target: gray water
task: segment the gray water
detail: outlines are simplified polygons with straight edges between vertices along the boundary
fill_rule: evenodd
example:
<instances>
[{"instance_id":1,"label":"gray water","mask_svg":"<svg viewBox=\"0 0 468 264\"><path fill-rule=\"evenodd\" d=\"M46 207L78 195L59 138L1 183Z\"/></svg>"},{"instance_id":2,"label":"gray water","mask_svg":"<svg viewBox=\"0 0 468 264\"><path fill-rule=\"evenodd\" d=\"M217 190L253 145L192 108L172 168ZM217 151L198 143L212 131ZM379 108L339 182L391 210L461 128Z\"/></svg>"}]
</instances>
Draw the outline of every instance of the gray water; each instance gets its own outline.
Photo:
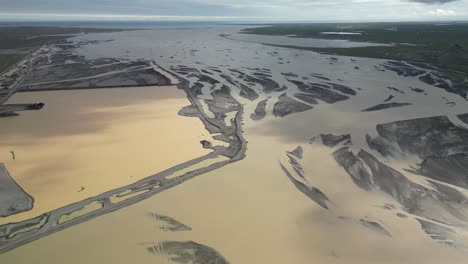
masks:
<instances>
[{"instance_id":1,"label":"gray water","mask_svg":"<svg viewBox=\"0 0 468 264\"><path fill-rule=\"evenodd\" d=\"M247 42L251 42L268 44L277 45L284 45L305 47L320 48L351 48L360 47L383 46L391 46L388 44L380 43L362 42L358 42L346 40L319 39L315 38L303 38L292 36L268 36L264 35L242 34L235 34L227 37L231 39Z\"/></svg>"}]
</instances>

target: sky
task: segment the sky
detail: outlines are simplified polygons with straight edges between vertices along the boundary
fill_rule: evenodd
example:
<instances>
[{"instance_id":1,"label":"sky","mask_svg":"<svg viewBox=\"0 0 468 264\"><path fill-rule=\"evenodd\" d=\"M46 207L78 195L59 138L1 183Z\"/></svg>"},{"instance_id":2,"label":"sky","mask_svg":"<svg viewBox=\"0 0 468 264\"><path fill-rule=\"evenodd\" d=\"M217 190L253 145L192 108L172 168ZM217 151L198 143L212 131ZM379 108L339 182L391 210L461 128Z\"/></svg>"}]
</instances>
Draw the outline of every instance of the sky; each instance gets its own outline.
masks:
<instances>
[{"instance_id":1,"label":"sky","mask_svg":"<svg viewBox=\"0 0 468 264\"><path fill-rule=\"evenodd\" d=\"M308 0L0 0L0 20L7 21L21 21L34 20L51 21L55 20L62 21L69 20L74 21L89 20L96 21L101 20L188 21L274 21L282 22L307 21L311 22L356 21L445 21L468 20L468 0L330 0L326 1Z\"/></svg>"}]
</instances>

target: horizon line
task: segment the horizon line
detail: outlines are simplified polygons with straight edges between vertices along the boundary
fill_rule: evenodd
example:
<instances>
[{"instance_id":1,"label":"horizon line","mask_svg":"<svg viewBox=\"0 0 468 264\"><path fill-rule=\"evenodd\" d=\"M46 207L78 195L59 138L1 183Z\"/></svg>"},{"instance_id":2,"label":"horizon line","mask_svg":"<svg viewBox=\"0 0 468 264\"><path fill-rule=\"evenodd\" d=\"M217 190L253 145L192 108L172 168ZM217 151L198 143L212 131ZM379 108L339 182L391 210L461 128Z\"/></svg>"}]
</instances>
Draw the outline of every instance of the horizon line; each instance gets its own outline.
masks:
<instances>
[{"instance_id":1,"label":"horizon line","mask_svg":"<svg viewBox=\"0 0 468 264\"><path fill-rule=\"evenodd\" d=\"M366 22L370 23L401 22L468 22L468 17L458 17L440 16L429 19L406 18L384 19L380 20L375 18L363 19L318 19L314 20L302 18L298 18L271 16L212 16L190 15L143 15L121 14L82 14L44 13L10 13L0 12L0 22L89 22L178 22L244 22L263 23L267 22L284 23L327 23L334 22L341 23L346 22L355 23Z\"/></svg>"},{"instance_id":2,"label":"horizon line","mask_svg":"<svg viewBox=\"0 0 468 264\"><path fill-rule=\"evenodd\" d=\"M221 20L223 19L217 20L37 20L33 19L29 20L4 20L0 17L0 23L162 23L210 23L214 24L218 23L239 24L243 24L247 23L252 24L311 24L318 23L316 24L325 23L468 23L468 19L456 20L458 19L446 20L411 20L407 19L397 20L247 20Z\"/></svg>"}]
</instances>

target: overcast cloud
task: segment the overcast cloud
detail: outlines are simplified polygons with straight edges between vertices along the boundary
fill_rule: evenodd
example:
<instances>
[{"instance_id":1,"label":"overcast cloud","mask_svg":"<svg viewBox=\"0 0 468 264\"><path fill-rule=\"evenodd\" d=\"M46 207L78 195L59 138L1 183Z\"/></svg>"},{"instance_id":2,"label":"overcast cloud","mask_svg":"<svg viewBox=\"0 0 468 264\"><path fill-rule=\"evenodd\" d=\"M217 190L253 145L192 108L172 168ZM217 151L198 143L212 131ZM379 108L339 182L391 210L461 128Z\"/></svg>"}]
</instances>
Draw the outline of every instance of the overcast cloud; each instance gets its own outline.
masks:
<instances>
[{"instance_id":1,"label":"overcast cloud","mask_svg":"<svg viewBox=\"0 0 468 264\"><path fill-rule=\"evenodd\" d=\"M305 0L0 0L0 20L112 20L116 19L127 20L249 20L272 21L386 21L441 20L468 20L468 0L331 0L327 1Z\"/></svg>"}]
</instances>

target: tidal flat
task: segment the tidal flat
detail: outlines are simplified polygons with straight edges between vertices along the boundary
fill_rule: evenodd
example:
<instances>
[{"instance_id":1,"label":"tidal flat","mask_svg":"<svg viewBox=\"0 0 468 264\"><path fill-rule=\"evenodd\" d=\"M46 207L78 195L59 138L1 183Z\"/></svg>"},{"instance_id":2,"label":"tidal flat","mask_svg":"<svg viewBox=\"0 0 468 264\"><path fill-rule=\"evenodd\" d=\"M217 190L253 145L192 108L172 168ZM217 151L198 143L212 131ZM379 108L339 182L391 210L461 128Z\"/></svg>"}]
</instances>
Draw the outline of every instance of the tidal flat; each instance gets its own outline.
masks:
<instances>
[{"instance_id":1,"label":"tidal flat","mask_svg":"<svg viewBox=\"0 0 468 264\"><path fill-rule=\"evenodd\" d=\"M309 263L313 261L324 263L392 263L396 260L402 263L412 263L422 260L426 263L435 264L445 261L452 263L463 263L466 254L453 247L440 246L432 241L420 228L420 224L414 219L401 219L394 214L404 212L399 208L388 210L378 208L387 203L394 203L385 195L374 192L367 192L356 187L351 178L336 163L329 148L318 144L304 144L304 156L302 162L308 181L328 195L332 203L329 211L324 209L297 190L278 165L278 161L287 163L285 152L279 153L277 149L293 150L298 143L272 133L258 133L258 124L248 121L246 131L249 135L249 155L242 161L208 173L132 206L79 225L3 254L0 259L17 263L28 263L33 255L39 259L38 263L47 263L51 261L66 261L71 264L86 263L92 261L109 261L120 264L136 261L140 263L179 263L169 261L165 256L148 252L147 248L155 246L164 241L193 241L213 248L231 263ZM192 231L172 232L164 231L147 215L149 211L168 215L191 227ZM392 234L391 238L361 224L360 219L366 217L367 221L378 222ZM88 254L76 254L77 248ZM285 124L277 124L279 129Z\"/></svg>"},{"instance_id":2,"label":"tidal flat","mask_svg":"<svg viewBox=\"0 0 468 264\"><path fill-rule=\"evenodd\" d=\"M319 54L315 52L234 40L226 37L238 35L244 26L193 26L188 27L162 26L150 29L80 35L55 45L47 45L36 56L44 60L30 60L32 67L22 69L29 84L8 80L17 91L55 89L63 91L12 94L11 100L24 95L35 95L17 103L40 103L40 94L57 93L97 93L101 90L73 90L116 81L88 70L96 67L107 76L109 67L123 73L126 81L142 84L148 81L158 83L179 80L177 92L188 97L170 108L178 115L172 121L191 120L199 125L196 133L173 122L164 138L156 128L139 136L137 141L146 145L149 138L177 139L167 144L150 158L160 159L169 149L178 157L187 148L201 151L197 157L187 157L174 167L181 175L155 166L148 156L141 166L157 174L129 184L127 189L118 189L93 197L86 196L87 186L74 181L67 187L85 200L54 210L40 218L21 217L29 212L13 215L5 219L27 219L23 222L0 225L0 262L29 263L33 257L36 262L98 263L181 263L200 260L224 263L386 263L463 263L466 259L468 220L468 192L464 186L468 144L466 116L468 102L464 87L453 85L435 69L422 67L405 62ZM124 105L97 107L91 117L110 111L118 117L128 116L129 120L110 119L105 131L133 124L129 114L141 114L142 109L160 106L159 100L135 100L133 112L125 96L108 96ZM71 58L84 70L73 79L70 63L58 67L58 72L65 75L64 81L43 68L56 67L45 59L49 55L58 62ZM161 215L173 223L183 223L184 227L169 232L149 215ZM62 227L55 222L61 215L74 216L92 209L91 216L65 222L72 224ZM44 108L36 111L19 111L18 115L2 118L1 122L44 113L52 103L45 102ZM103 90L136 96L142 87ZM132 132L126 133L131 139L134 131L144 130L152 119L144 116ZM110 180L115 162L100 171L99 179ZM35 198L14 171L14 166L5 163L16 181ZM130 160L137 165L140 153L139 146ZM57 100L67 109L75 104L66 100ZM16 129L6 127L19 134L32 131L20 127ZM440 173L455 164L448 178ZM15 151L15 162L21 160L23 151ZM13 163L11 153L6 152L3 160ZM123 145L111 149L118 152L129 146ZM101 121L93 119L92 125L101 126ZM133 65L138 73L130 74ZM95 208L95 200L103 206ZM128 174L139 169L129 168ZM166 74L153 71L163 69Z\"/></svg>"}]
</instances>

